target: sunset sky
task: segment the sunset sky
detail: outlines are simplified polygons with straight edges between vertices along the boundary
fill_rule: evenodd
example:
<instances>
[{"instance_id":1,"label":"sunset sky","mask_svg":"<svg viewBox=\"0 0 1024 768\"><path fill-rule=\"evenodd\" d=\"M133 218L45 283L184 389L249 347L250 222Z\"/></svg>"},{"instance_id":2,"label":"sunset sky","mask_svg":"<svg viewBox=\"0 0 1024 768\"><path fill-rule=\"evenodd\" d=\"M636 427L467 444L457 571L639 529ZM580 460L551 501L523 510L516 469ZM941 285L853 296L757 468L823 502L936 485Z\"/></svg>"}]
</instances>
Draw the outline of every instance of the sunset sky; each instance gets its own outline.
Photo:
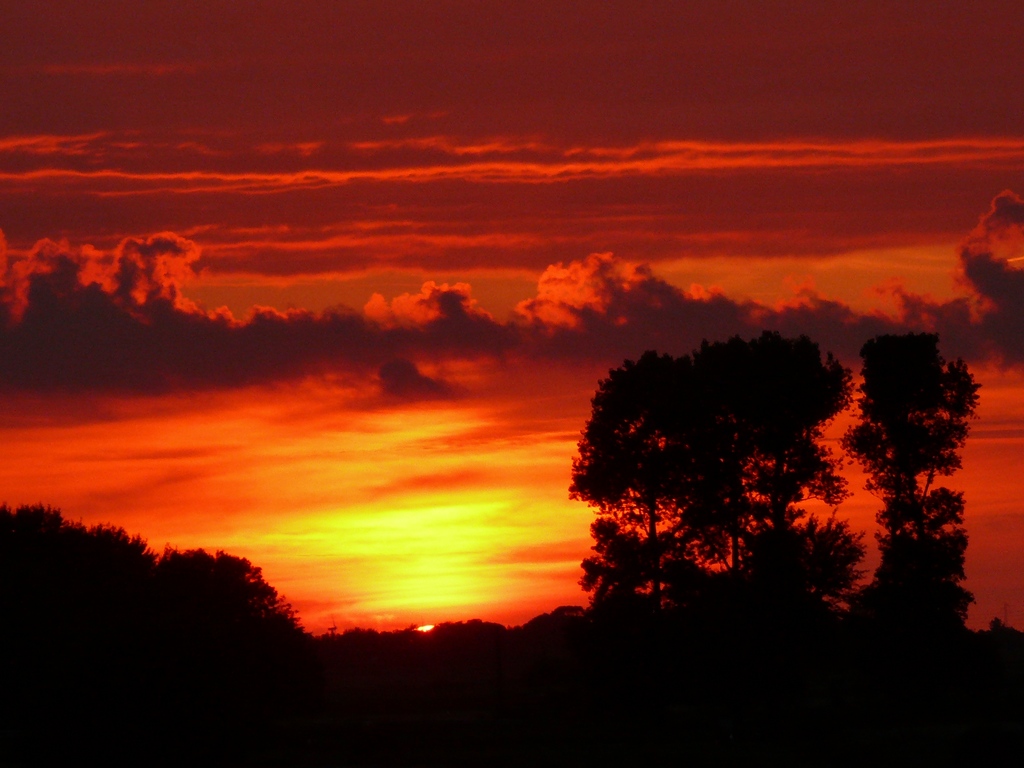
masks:
<instances>
[{"instance_id":1,"label":"sunset sky","mask_svg":"<svg viewBox=\"0 0 1024 768\"><path fill-rule=\"evenodd\" d=\"M1024 428L1024 96L1020 59L1024 3L893 3L213 2L6 2L0 10L0 421L0 503L47 503L86 523L110 522L145 536L152 546L220 548L252 560L298 610L306 627L396 627L477 617L512 624L564 604L584 604L579 563L588 554L591 510L567 498L571 463L598 379L648 348L683 355L705 339L805 333L857 372L861 343L880 332L938 331L946 358L963 357L983 386L962 472L944 481L967 494L969 624L980 628L996 615L1024 628L1024 508L1020 497ZM851 498L839 511L872 541L877 503L850 465Z\"/></svg>"}]
</instances>

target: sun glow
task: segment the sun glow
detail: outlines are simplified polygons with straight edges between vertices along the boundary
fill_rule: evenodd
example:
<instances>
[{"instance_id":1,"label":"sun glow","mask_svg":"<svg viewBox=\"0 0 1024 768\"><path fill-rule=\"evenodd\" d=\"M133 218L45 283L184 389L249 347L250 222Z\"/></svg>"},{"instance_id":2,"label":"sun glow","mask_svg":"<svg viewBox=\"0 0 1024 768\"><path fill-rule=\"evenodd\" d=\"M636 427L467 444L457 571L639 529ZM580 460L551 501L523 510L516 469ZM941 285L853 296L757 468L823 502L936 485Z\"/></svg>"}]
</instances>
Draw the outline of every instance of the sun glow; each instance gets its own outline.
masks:
<instances>
[{"instance_id":1,"label":"sun glow","mask_svg":"<svg viewBox=\"0 0 1024 768\"><path fill-rule=\"evenodd\" d=\"M420 404L356 411L347 408L344 391L302 386L293 390L254 390L184 403L174 398L107 420L52 425L42 430L0 423L0 433L21 446L0 468L4 499L12 504L45 500L87 524L111 522L143 535L153 547L224 549L260 565L266 578L298 609L306 627L319 633L332 625L401 628L427 612L446 621L476 616L508 622L524 620L555 605L580 602L578 566L588 547L589 510L566 499L567 470L574 445L572 432L543 432L527 436L510 434L510 419L481 404Z\"/></svg>"}]
</instances>

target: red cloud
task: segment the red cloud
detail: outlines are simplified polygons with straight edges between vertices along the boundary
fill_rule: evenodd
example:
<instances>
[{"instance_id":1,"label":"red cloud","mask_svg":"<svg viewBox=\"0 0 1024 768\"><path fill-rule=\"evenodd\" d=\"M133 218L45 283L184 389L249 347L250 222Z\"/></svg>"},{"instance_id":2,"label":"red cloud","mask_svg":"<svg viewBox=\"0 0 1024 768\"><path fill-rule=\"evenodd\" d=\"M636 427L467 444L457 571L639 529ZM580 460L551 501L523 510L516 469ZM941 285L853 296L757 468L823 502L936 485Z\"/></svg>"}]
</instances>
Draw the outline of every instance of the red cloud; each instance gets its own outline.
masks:
<instances>
[{"instance_id":1,"label":"red cloud","mask_svg":"<svg viewBox=\"0 0 1024 768\"><path fill-rule=\"evenodd\" d=\"M91 285L96 285L109 295L114 303L127 312L139 312L149 301L163 299L179 310L194 312L197 308L181 294L182 285L195 277L192 266L200 257L200 250L195 243L172 233L161 233L144 240L130 238L123 240L112 253L105 253L88 246L73 250L68 244L44 240L37 244L27 258L14 263L9 270L5 263L1 279L5 308L12 319L20 318L28 308L30 290L34 280L49 275L51 285L60 287L60 295L67 296Z\"/></svg>"},{"instance_id":2,"label":"red cloud","mask_svg":"<svg viewBox=\"0 0 1024 768\"><path fill-rule=\"evenodd\" d=\"M428 280L418 294L405 293L396 297L389 303L381 293L374 293L364 307L365 315L385 328L422 326L453 315L463 315L485 321L493 321L489 314L479 307L478 302L471 297L471 285L462 282L449 286L448 282L440 285Z\"/></svg>"},{"instance_id":3,"label":"red cloud","mask_svg":"<svg viewBox=\"0 0 1024 768\"><path fill-rule=\"evenodd\" d=\"M998 248L1024 240L1024 201L1007 191L999 196L961 250L964 277L975 296L939 302L897 290L897 315L863 314L802 287L797 300L772 307L703 290L685 291L657 277L648 267L601 253L549 267L539 278L537 296L521 303L513 320L501 324L476 304L468 284L425 283L421 291L388 299L374 293L362 314L342 309L321 313L259 309L244 323L225 313L205 312L182 295L200 252L193 242L171 233L126 240L110 252L42 241L27 259L11 260L0 290L0 388L135 391L145 392L244 385L326 374L378 382L384 391L398 397L438 397L453 393L446 383L423 375L417 366L450 360L535 359L613 363L649 347L678 354L693 350L702 340L754 335L768 328L788 335L807 334L852 364L863 341L884 331L937 330L949 355L1024 365L1024 272L993 253Z\"/></svg>"},{"instance_id":4,"label":"red cloud","mask_svg":"<svg viewBox=\"0 0 1024 768\"><path fill-rule=\"evenodd\" d=\"M466 288L428 285L420 296L398 301L399 315L410 307L421 311L418 324L378 323L351 311L337 310L318 314L304 311L281 312L258 308L246 322L237 321L226 312L205 312L181 295L181 286L192 277L192 265L200 254L194 243L169 232L143 240L127 239L111 252L44 241L28 257L9 265L0 294L0 388L27 390L74 390L151 392L237 386L324 374L370 378L388 361L417 357L470 359L501 354L513 342L510 333L473 304ZM433 381L392 365L382 373L384 383L402 395L423 394ZM448 393L444 385L436 381L435 393Z\"/></svg>"},{"instance_id":5,"label":"red cloud","mask_svg":"<svg viewBox=\"0 0 1024 768\"><path fill-rule=\"evenodd\" d=\"M537 296L519 303L516 310L525 319L554 328L558 327L579 328L582 322L581 313L586 310L603 314L607 312L617 294L629 292L632 288L641 286L652 277L649 267L617 259L610 253L594 253L583 260L550 265L539 278Z\"/></svg>"}]
</instances>

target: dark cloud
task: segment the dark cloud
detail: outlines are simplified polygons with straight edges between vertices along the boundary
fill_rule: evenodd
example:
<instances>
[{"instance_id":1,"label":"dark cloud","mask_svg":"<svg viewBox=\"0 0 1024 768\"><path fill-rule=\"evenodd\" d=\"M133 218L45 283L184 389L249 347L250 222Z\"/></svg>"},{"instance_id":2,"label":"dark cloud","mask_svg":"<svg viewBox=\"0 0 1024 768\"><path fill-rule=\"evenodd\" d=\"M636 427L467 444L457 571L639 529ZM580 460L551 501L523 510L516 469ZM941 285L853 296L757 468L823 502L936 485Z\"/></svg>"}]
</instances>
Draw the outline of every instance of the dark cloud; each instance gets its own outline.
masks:
<instances>
[{"instance_id":1,"label":"dark cloud","mask_svg":"<svg viewBox=\"0 0 1024 768\"><path fill-rule=\"evenodd\" d=\"M632 356L651 348L678 354L692 350L704 339L721 339L735 334L752 338L766 328L792 336L805 333L849 364L855 365L863 342L877 334L916 331L938 331L947 355L975 361L994 361L1009 365L1024 364L1024 268L1024 200L1008 190L1000 194L960 250L964 284L972 294L941 302L897 288L893 293L899 310L893 315L861 312L805 289L788 302L773 306L730 299L719 293L698 290L684 291L654 276L645 266L629 264L605 254L596 254L583 261L550 267L540 279L538 296L520 304L519 310L532 334L537 352L555 357L593 359L603 353L613 359Z\"/></svg>"},{"instance_id":2,"label":"dark cloud","mask_svg":"<svg viewBox=\"0 0 1024 768\"><path fill-rule=\"evenodd\" d=\"M1024 363L1024 271L1021 257L1024 252L1024 200L1008 189L994 199L988 213L982 217L977 227L963 244L960 254L965 279L977 293L981 300L978 310L980 318L977 322L977 345L1006 364L1017 365Z\"/></svg>"},{"instance_id":3,"label":"dark cloud","mask_svg":"<svg viewBox=\"0 0 1024 768\"><path fill-rule=\"evenodd\" d=\"M329 374L366 378L395 357L474 358L501 354L512 342L509 331L472 306L466 293L440 286L420 302L424 313L416 323L383 325L347 309L318 313L258 308L243 322L224 312L205 312L183 297L180 285L191 277L191 264L199 255L193 243L170 233L143 240L127 239L113 253L71 248L48 241L39 244L30 258L11 263L0 291L0 387L11 390L52 390L156 393L177 390L232 387Z\"/></svg>"},{"instance_id":4,"label":"dark cloud","mask_svg":"<svg viewBox=\"0 0 1024 768\"><path fill-rule=\"evenodd\" d=\"M443 399L453 396L453 388L442 380L429 377L422 374L413 362L403 359L396 359L382 364L378 373L382 392L388 396L403 400L420 400Z\"/></svg>"},{"instance_id":5,"label":"dark cloud","mask_svg":"<svg viewBox=\"0 0 1024 768\"><path fill-rule=\"evenodd\" d=\"M778 330L788 335L807 334L847 361L855 361L862 343L875 334L898 330L902 325L879 314L860 314L840 303L824 299L811 292L804 292L787 305L771 307L749 301L737 301L695 285L687 292L655 276L646 266L627 264L607 254L595 254L580 262L553 266L540 279L538 297L522 302L518 309L528 326L538 353L550 357L621 360L651 348L674 354L689 353L705 339L721 339L736 335L754 337L764 329Z\"/></svg>"},{"instance_id":6,"label":"dark cloud","mask_svg":"<svg viewBox=\"0 0 1024 768\"><path fill-rule=\"evenodd\" d=\"M420 292L390 299L374 293L362 313L342 308L320 313L257 308L245 321L225 311L207 311L190 302L183 290L200 255L195 243L172 233L124 241L110 253L43 241L27 259L11 259L0 292L0 388L25 392L52 390L149 393L232 387L327 375L378 384L385 395L402 399L448 398L457 393L448 382L423 374L420 368L455 360L557 361L613 364L651 348L676 354L688 353L704 340L756 335L766 328L791 336L806 334L853 366L864 341L883 332L939 331L946 355L1013 365L1024 364L1024 271L1016 267L1024 242L1024 202L1010 191L1000 194L960 249L964 283L972 294L942 302L896 289L896 314L863 313L804 289L787 302L772 306L734 299L696 285L685 291L655 276L649 267L602 254L550 266L540 277L536 296L519 304L513 320L499 323L478 305L468 284L425 283Z\"/></svg>"},{"instance_id":7,"label":"dark cloud","mask_svg":"<svg viewBox=\"0 0 1024 768\"><path fill-rule=\"evenodd\" d=\"M993 199L989 212L982 217L978 226L967 240L968 245L975 244L984 245L990 243L993 238L1011 236L1019 242L1021 237L1021 229L1024 225L1024 201L1011 190L1005 190Z\"/></svg>"}]
</instances>

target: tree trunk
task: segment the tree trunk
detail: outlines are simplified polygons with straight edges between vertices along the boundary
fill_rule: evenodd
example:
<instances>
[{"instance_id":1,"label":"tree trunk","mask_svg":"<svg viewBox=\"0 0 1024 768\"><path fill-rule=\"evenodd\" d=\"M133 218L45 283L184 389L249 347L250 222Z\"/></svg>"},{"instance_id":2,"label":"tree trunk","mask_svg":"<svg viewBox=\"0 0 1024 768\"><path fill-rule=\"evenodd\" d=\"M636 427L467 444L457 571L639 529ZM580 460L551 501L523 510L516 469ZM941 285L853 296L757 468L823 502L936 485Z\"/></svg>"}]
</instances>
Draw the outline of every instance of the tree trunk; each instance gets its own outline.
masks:
<instances>
[{"instance_id":1,"label":"tree trunk","mask_svg":"<svg viewBox=\"0 0 1024 768\"><path fill-rule=\"evenodd\" d=\"M732 548L731 557L731 570L734 577L738 577L740 572L739 551L739 534L735 527L731 533L731 544Z\"/></svg>"},{"instance_id":2,"label":"tree trunk","mask_svg":"<svg viewBox=\"0 0 1024 768\"><path fill-rule=\"evenodd\" d=\"M658 540L657 524L658 520L656 502L648 502L649 516L648 544L650 548L652 569L651 578L651 591L654 610L657 614L661 609L661 580L660 548Z\"/></svg>"}]
</instances>

